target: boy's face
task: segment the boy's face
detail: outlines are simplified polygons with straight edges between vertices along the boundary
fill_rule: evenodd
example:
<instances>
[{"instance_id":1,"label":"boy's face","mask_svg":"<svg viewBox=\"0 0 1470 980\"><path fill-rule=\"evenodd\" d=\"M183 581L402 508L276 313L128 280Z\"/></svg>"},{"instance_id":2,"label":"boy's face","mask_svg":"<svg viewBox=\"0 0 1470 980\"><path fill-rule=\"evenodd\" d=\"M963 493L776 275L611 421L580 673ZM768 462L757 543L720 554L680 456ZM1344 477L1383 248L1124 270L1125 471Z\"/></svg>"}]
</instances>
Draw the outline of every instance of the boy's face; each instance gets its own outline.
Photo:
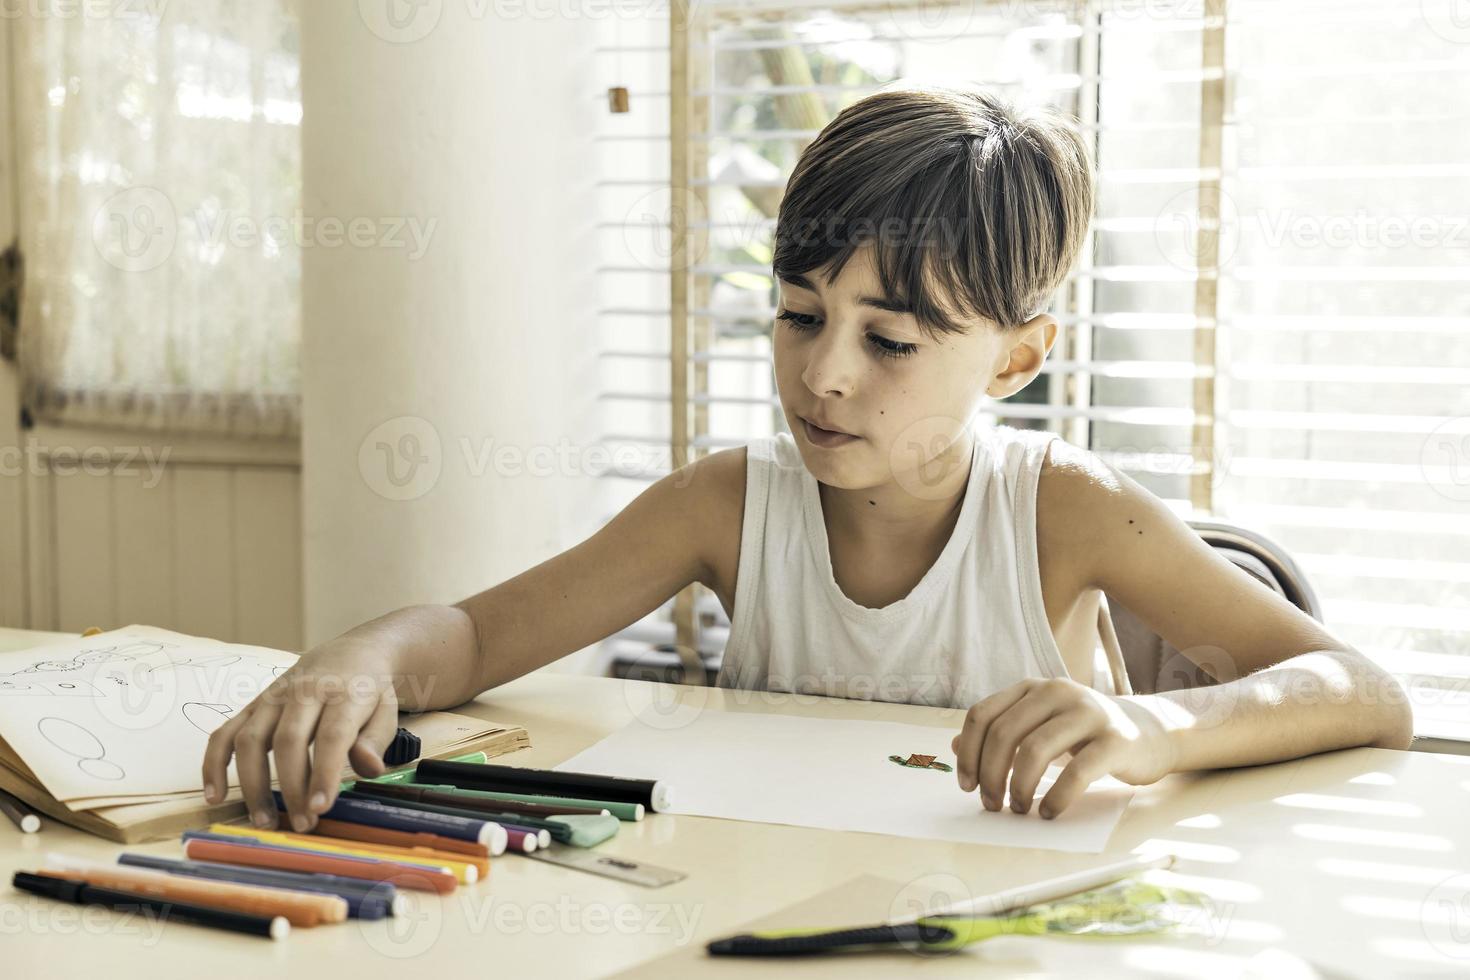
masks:
<instances>
[{"instance_id":1,"label":"boy's face","mask_svg":"<svg viewBox=\"0 0 1470 980\"><path fill-rule=\"evenodd\" d=\"M970 322L968 332L926 335L912 314L887 308L869 248L859 248L830 286L816 269L800 283L782 280L773 346L777 386L785 417L808 470L821 482L841 489L875 489L895 483L918 496L939 485L945 474L968 461L965 427L988 395L1002 398L1022 388L1040 369L1055 337L1056 321L1046 314L1006 334L988 319Z\"/></svg>"}]
</instances>

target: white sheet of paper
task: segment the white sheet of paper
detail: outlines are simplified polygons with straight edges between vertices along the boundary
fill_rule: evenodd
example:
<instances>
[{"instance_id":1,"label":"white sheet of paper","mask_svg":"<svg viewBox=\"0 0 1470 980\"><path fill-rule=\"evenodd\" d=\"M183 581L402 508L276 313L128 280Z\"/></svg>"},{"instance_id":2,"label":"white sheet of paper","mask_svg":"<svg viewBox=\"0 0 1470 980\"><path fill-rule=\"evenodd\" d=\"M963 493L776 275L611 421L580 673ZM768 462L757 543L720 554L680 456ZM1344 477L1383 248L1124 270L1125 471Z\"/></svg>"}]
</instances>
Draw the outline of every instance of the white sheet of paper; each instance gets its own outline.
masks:
<instances>
[{"instance_id":1,"label":"white sheet of paper","mask_svg":"<svg viewBox=\"0 0 1470 980\"><path fill-rule=\"evenodd\" d=\"M144 626L132 626L84 638L78 638L27 650L0 653L0 734L53 796L62 801L199 791L201 759L208 736L298 659L296 654L265 648L226 643Z\"/></svg>"},{"instance_id":2,"label":"white sheet of paper","mask_svg":"<svg viewBox=\"0 0 1470 980\"><path fill-rule=\"evenodd\" d=\"M1046 849L1082 853L1100 853L1132 797L1134 788L1111 778L1096 781L1067 810L1050 820L1041 819L1035 807L1061 770L1054 766L1043 778L1029 814L1012 813L1008 800L1000 812L985 811L977 794L960 791L955 773L908 767L890 761L890 755L930 754L953 767L950 742L956 730L887 722L821 719L756 712L704 710L683 727L655 728L636 720L555 768L563 770L663 781L671 787L674 813L979 844Z\"/></svg>"}]
</instances>

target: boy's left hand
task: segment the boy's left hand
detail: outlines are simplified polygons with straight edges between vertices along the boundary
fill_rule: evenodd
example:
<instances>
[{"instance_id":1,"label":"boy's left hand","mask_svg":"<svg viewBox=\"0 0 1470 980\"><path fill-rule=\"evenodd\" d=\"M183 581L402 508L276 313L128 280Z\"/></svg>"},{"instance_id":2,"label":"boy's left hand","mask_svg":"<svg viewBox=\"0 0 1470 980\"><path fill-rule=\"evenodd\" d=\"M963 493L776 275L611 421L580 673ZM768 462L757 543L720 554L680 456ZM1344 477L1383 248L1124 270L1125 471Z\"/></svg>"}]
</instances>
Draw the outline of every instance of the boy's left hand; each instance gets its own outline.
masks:
<instances>
[{"instance_id":1,"label":"boy's left hand","mask_svg":"<svg viewBox=\"0 0 1470 980\"><path fill-rule=\"evenodd\" d=\"M1095 779L1110 775L1133 785L1151 784L1172 771L1174 748L1163 725L1132 698L1110 696L1066 678L1027 679L977 702L968 712L962 729L952 742L959 786L968 793L978 786L986 810L1000 810L1009 777L1011 808L1018 813L1029 812L1039 781L1052 762L1068 754L1072 757L1038 808L1042 817L1051 818L1069 807Z\"/></svg>"}]
</instances>

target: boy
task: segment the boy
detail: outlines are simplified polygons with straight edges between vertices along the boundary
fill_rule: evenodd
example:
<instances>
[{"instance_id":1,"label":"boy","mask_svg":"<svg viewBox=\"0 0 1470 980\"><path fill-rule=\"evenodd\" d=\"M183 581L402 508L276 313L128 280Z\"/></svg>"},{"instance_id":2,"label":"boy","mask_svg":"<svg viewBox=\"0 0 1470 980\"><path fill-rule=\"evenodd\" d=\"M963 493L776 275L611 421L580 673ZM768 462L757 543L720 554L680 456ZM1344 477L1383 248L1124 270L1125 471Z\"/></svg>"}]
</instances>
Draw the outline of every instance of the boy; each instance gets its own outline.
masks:
<instances>
[{"instance_id":1,"label":"boy","mask_svg":"<svg viewBox=\"0 0 1470 980\"><path fill-rule=\"evenodd\" d=\"M1093 203L1091 163L1077 131L1051 112L1020 112L981 91L926 89L881 91L842 111L801 156L780 207L773 265L781 294L773 342L776 383L790 433L705 457L658 481L586 542L458 605L409 607L360 626L314 650L211 737L202 767L207 799L221 799L232 753L255 824L274 827L267 757L272 752L293 828L306 831L333 801L343 759L364 775L377 775L399 711L452 706L620 630L696 580L717 594L733 622L719 684L967 707L954 744L958 785L995 811L1009 790L1012 808L1026 813L1048 764L1065 760L1065 769L1037 808L1044 818L1063 812L1094 779L1106 775L1143 785L1174 771L1255 764L1356 745L1407 748L1413 724L1405 696L1391 676L1218 555L1155 497L1090 454L1044 433L970 424L986 398L1013 395L1038 375L1059 327L1045 310L1085 241ZM1106 591L1220 683L1194 690L1135 696L1093 669L1099 596Z\"/></svg>"}]
</instances>

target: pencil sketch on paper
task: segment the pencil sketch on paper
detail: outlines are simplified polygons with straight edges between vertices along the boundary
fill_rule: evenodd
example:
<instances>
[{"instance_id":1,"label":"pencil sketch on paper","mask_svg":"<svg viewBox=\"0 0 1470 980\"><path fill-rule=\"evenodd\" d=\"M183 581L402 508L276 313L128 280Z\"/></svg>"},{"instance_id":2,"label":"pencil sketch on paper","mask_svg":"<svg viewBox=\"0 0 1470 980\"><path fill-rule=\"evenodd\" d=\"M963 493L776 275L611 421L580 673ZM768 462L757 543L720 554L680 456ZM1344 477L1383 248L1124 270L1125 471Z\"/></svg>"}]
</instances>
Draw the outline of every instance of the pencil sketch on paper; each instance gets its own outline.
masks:
<instances>
[{"instance_id":1,"label":"pencil sketch on paper","mask_svg":"<svg viewBox=\"0 0 1470 980\"><path fill-rule=\"evenodd\" d=\"M40 659L16 671L0 675L0 694L101 697L101 692L89 682L75 678L39 678L34 675L49 674L71 674L84 668L112 663L125 663L156 654L168 648L168 644L148 642L134 643L82 650L67 659Z\"/></svg>"},{"instance_id":2,"label":"pencil sketch on paper","mask_svg":"<svg viewBox=\"0 0 1470 980\"><path fill-rule=\"evenodd\" d=\"M140 626L131 627L24 651L0 652L0 737L59 801L84 800L118 792L123 784L131 795L168 794L190 789L198 782L198 762L207 738L299 659L295 653L226 643Z\"/></svg>"},{"instance_id":3,"label":"pencil sketch on paper","mask_svg":"<svg viewBox=\"0 0 1470 980\"><path fill-rule=\"evenodd\" d=\"M182 705L181 711L185 719L197 729L207 735L211 734L233 715L235 708L225 704L197 702L190 701Z\"/></svg>"},{"instance_id":4,"label":"pencil sketch on paper","mask_svg":"<svg viewBox=\"0 0 1470 980\"><path fill-rule=\"evenodd\" d=\"M95 779L120 780L125 774L121 766L106 758L106 749L95 734L73 721L48 715L37 722L37 728L41 736L61 751L76 758L78 769Z\"/></svg>"}]
</instances>

